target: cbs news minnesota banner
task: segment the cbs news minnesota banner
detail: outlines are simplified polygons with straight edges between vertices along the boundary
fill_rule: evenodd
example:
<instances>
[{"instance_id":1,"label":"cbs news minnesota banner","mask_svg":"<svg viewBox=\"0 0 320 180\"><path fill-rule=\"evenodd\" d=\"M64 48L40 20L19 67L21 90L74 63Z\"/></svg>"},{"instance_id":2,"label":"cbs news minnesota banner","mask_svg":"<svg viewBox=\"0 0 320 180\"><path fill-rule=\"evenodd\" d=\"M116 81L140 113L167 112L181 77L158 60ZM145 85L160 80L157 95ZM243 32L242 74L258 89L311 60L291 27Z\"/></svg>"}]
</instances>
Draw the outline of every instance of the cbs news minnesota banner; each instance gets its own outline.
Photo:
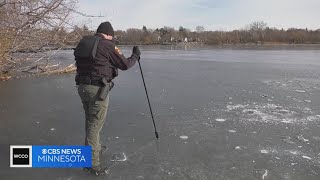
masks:
<instances>
[{"instance_id":1,"label":"cbs news minnesota banner","mask_svg":"<svg viewBox=\"0 0 320 180\"><path fill-rule=\"evenodd\" d=\"M16 145L10 145L10 167L21 167L44 168L71 168L90 167L92 166L91 161L92 151L91 146L46 146Z\"/></svg>"}]
</instances>

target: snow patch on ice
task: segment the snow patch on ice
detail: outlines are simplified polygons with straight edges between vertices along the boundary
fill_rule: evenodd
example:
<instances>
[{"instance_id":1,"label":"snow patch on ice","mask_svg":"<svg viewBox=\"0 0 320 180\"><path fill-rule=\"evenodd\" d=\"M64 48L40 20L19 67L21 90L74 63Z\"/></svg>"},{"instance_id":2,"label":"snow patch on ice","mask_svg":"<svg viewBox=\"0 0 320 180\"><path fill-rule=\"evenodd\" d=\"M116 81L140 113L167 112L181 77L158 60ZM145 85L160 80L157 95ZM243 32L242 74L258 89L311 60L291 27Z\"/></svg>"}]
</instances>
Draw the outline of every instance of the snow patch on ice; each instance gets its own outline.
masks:
<instances>
[{"instance_id":1,"label":"snow patch on ice","mask_svg":"<svg viewBox=\"0 0 320 180\"><path fill-rule=\"evenodd\" d=\"M215 127L213 125L208 123L204 123L205 126Z\"/></svg>"},{"instance_id":2,"label":"snow patch on ice","mask_svg":"<svg viewBox=\"0 0 320 180\"><path fill-rule=\"evenodd\" d=\"M144 176L137 176L136 179L139 180L144 180Z\"/></svg>"},{"instance_id":3,"label":"snow patch on ice","mask_svg":"<svg viewBox=\"0 0 320 180\"><path fill-rule=\"evenodd\" d=\"M312 138L316 140L320 141L320 137L318 136L313 136Z\"/></svg>"},{"instance_id":4,"label":"snow patch on ice","mask_svg":"<svg viewBox=\"0 0 320 180\"><path fill-rule=\"evenodd\" d=\"M293 151L291 150L288 152L294 155L297 155L298 153L298 151Z\"/></svg>"},{"instance_id":5,"label":"snow patch on ice","mask_svg":"<svg viewBox=\"0 0 320 180\"><path fill-rule=\"evenodd\" d=\"M307 156L302 156L302 158L311 160L313 158L311 158Z\"/></svg>"},{"instance_id":6,"label":"snow patch on ice","mask_svg":"<svg viewBox=\"0 0 320 180\"><path fill-rule=\"evenodd\" d=\"M231 130L233 129L227 131L231 133L236 133L236 130Z\"/></svg>"},{"instance_id":7,"label":"snow patch on ice","mask_svg":"<svg viewBox=\"0 0 320 180\"><path fill-rule=\"evenodd\" d=\"M122 153L117 153L112 156L110 161L117 161L122 162L127 160L127 157L125 153L121 152Z\"/></svg>"},{"instance_id":8,"label":"snow patch on ice","mask_svg":"<svg viewBox=\"0 0 320 180\"><path fill-rule=\"evenodd\" d=\"M227 120L223 119L220 118L215 120L218 122L225 122Z\"/></svg>"},{"instance_id":9,"label":"snow patch on ice","mask_svg":"<svg viewBox=\"0 0 320 180\"><path fill-rule=\"evenodd\" d=\"M188 136L183 135L181 136L179 137L184 140L188 139Z\"/></svg>"},{"instance_id":10,"label":"snow patch on ice","mask_svg":"<svg viewBox=\"0 0 320 180\"><path fill-rule=\"evenodd\" d=\"M232 113L239 117L240 122L246 123L257 122L270 123L274 124L285 123L305 124L309 122L315 121L320 119L320 116L315 116L310 108L306 107L285 107L271 103L257 103L253 102L245 105L241 104L233 105L226 105L226 109L222 110L228 113ZM298 115L303 115L301 116Z\"/></svg>"},{"instance_id":11,"label":"snow patch on ice","mask_svg":"<svg viewBox=\"0 0 320 180\"><path fill-rule=\"evenodd\" d=\"M268 170L265 170L265 172L262 176L262 179L264 180L267 176L268 174Z\"/></svg>"},{"instance_id":12,"label":"snow patch on ice","mask_svg":"<svg viewBox=\"0 0 320 180\"><path fill-rule=\"evenodd\" d=\"M244 108L250 105L246 104L248 105L236 104L238 105L227 105L227 110L230 111L237 109Z\"/></svg>"},{"instance_id":13,"label":"snow patch on ice","mask_svg":"<svg viewBox=\"0 0 320 180\"><path fill-rule=\"evenodd\" d=\"M300 141L304 142L308 142L309 140L304 138L302 135L298 135L297 137Z\"/></svg>"},{"instance_id":14,"label":"snow patch on ice","mask_svg":"<svg viewBox=\"0 0 320 180\"><path fill-rule=\"evenodd\" d=\"M280 121L283 123L293 123L292 119L286 119L284 120Z\"/></svg>"},{"instance_id":15,"label":"snow patch on ice","mask_svg":"<svg viewBox=\"0 0 320 180\"><path fill-rule=\"evenodd\" d=\"M301 93L305 93L307 91L303 90L295 90L296 92Z\"/></svg>"}]
</instances>

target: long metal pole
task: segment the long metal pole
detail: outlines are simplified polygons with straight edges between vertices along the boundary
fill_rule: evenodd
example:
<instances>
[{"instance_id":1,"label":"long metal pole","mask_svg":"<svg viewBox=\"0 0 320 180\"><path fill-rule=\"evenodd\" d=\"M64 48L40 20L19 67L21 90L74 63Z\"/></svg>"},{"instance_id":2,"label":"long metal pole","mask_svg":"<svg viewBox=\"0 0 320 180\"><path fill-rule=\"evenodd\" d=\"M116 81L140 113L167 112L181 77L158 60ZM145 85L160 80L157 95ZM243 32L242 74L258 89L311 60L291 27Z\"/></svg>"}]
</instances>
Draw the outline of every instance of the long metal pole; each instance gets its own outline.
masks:
<instances>
[{"instance_id":1,"label":"long metal pole","mask_svg":"<svg viewBox=\"0 0 320 180\"><path fill-rule=\"evenodd\" d=\"M155 135L157 139L159 138L158 131L157 133L156 125L154 119L152 110L148 94L144 78L140 62L140 60L138 60L138 62L142 78L146 94L149 106L152 119L154 128L155 130Z\"/></svg>"}]
</instances>

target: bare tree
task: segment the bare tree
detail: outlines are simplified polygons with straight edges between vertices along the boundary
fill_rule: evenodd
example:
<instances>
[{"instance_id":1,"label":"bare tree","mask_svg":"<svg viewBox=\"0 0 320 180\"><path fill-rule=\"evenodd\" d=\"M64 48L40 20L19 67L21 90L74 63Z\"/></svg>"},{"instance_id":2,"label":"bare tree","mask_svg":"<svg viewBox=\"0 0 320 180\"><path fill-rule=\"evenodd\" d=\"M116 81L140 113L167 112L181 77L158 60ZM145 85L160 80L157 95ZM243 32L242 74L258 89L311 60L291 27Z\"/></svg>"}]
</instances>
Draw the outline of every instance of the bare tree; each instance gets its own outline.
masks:
<instances>
[{"instance_id":1,"label":"bare tree","mask_svg":"<svg viewBox=\"0 0 320 180\"><path fill-rule=\"evenodd\" d=\"M130 42L136 43L140 44L143 36L143 31L139 29L132 28L128 28L130 29L127 29L125 38L124 39L125 41Z\"/></svg>"},{"instance_id":2,"label":"bare tree","mask_svg":"<svg viewBox=\"0 0 320 180\"><path fill-rule=\"evenodd\" d=\"M256 21L252 23L249 25L251 31L262 31L266 29L267 27L267 23L266 23L263 21Z\"/></svg>"},{"instance_id":3,"label":"bare tree","mask_svg":"<svg viewBox=\"0 0 320 180\"><path fill-rule=\"evenodd\" d=\"M201 33L206 29L202 26L196 26L196 31L197 33Z\"/></svg>"},{"instance_id":4,"label":"bare tree","mask_svg":"<svg viewBox=\"0 0 320 180\"><path fill-rule=\"evenodd\" d=\"M267 23L266 23L263 21L256 21L254 22L249 25L250 31L252 35L253 40L256 42L260 41L260 42L264 41L265 31L267 27Z\"/></svg>"},{"instance_id":5,"label":"bare tree","mask_svg":"<svg viewBox=\"0 0 320 180\"><path fill-rule=\"evenodd\" d=\"M70 14L74 13L86 17L103 17L99 16L88 15L75 10L78 0L4 0L0 2L0 75L15 70L15 71L32 72L45 72L49 70L54 70L59 68L60 63L56 64L49 64L49 61L56 52L68 45L73 45L84 35L93 33L85 26L79 28L70 23L71 18ZM32 60L28 63L23 63L28 65L21 68L21 62L27 60ZM20 54L16 52L24 52ZM70 66L68 66L68 70L70 70Z\"/></svg>"},{"instance_id":6,"label":"bare tree","mask_svg":"<svg viewBox=\"0 0 320 180\"><path fill-rule=\"evenodd\" d=\"M11 55L12 53L19 52L37 52L50 45L57 45L57 50L61 49L65 45L65 41L67 38L66 25L68 25L68 19L77 2L76 0L7 0L0 3L0 39L1 43L0 52L0 59L12 64L13 67L17 62L31 58L35 59L36 64L42 61L44 62L42 72L47 70L50 57L57 51L55 50L50 53L43 53L42 55L30 53L20 57Z\"/></svg>"}]
</instances>

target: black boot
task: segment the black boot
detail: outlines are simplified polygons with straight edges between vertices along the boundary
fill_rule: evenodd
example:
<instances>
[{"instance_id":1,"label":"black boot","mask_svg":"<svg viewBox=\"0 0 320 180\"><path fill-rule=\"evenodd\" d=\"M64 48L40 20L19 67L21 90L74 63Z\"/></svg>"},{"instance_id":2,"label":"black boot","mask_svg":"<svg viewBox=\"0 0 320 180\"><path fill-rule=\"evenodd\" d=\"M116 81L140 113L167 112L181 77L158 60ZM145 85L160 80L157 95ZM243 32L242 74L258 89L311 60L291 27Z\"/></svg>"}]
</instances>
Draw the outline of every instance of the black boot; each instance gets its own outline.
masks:
<instances>
[{"instance_id":1,"label":"black boot","mask_svg":"<svg viewBox=\"0 0 320 180\"><path fill-rule=\"evenodd\" d=\"M95 166L91 168L83 168L83 170L87 173L92 173L98 176L99 175L105 175L109 174L109 171L107 167L103 168L100 166Z\"/></svg>"}]
</instances>

